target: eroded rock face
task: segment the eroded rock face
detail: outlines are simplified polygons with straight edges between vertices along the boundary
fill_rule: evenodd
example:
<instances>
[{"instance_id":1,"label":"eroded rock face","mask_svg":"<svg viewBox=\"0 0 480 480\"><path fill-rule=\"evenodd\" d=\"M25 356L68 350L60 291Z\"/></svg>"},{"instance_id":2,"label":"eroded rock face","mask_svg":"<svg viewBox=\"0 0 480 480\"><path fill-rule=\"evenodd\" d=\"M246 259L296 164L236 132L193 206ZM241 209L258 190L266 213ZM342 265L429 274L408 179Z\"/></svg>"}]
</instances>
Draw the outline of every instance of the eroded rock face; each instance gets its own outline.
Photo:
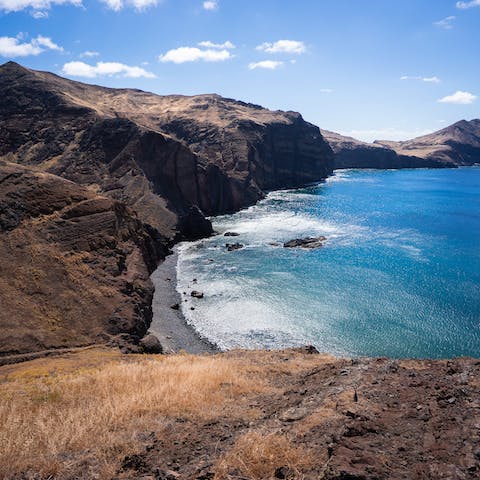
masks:
<instances>
[{"instance_id":1,"label":"eroded rock face","mask_svg":"<svg viewBox=\"0 0 480 480\"><path fill-rule=\"evenodd\" d=\"M104 193L133 207L141 219L169 238L177 237L196 238L211 233L211 227L201 220L195 209L207 215L231 212L256 202L270 189L299 186L309 182L319 181L332 172L333 153L316 127L304 121L299 114L291 112L274 112L255 106L213 95L202 95L194 97L160 96L135 90L117 90L73 82L51 74L29 70L10 62L0 67L0 87L2 91L0 102L0 157L23 164L35 166L83 185L93 185Z\"/></svg>"},{"instance_id":2,"label":"eroded rock face","mask_svg":"<svg viewBox=\"0 0 480 480\"><path fill-rule=\"evenodd\" d=\"M151 321L151 304L153 289L149 276L159 261L167 252L167 242L151 227L142 223L133 211L120 202L97 194L81 186L56 176L0 160L0 272L0 287L2 302L0 313L0 355L15 354L102 342L111 342L117 335L124 334L134 343L146 333Z\"/></svg>"}]
</instances>

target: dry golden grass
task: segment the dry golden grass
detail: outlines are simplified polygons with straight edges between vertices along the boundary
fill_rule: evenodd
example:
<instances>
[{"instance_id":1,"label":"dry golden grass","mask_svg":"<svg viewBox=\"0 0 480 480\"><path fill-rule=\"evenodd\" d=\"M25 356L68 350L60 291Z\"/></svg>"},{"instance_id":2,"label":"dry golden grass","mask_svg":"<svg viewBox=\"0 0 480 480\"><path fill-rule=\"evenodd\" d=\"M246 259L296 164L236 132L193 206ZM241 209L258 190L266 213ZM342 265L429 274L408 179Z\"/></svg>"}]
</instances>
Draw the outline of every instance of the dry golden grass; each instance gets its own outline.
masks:
<instances>
[{"instance_id":1,"label":"dry golden grass","mask_svg":"<svg viewBox=\"0 0 480 480\"><path fill-rule=\"evenodd\" d=\"M286 435L279 433L270 433L266 431L252 431L241 436L230 451L220 461L217 468L215 478L221 480L231 478L246 478L254 480L262 480L274 477L275 471L279 466L286 467L296 479L302 478L302 472L314 465L314 458L305 448L295 445Z\"/></svg>"},{"instance_id":2,"label":"dry golden grass","mask_svg":"<svg viewBox=\"0 0 480 480\"><path fill-rule=\"evenodd\" d=\"M243 394L261 392L268 387L261 377L252 374L247 362L220 356L196 357L185 355L152 358L132 357L111 360L98 367L89 365L85 368L74 370L69 362L61 368L55 368L56 362L62 366L62 360L41 360L19 368L17 372L12 366L0 371L0 387L0 478L12 478L21 474L30 475L37 472L45 476L64 477L79 469L79 459L100 478L110 477L116 472L112 469L125 454L134 451L138 432L156 430L161 431L162 425L168 418L189 417L208 419L223 413L231 414L238 406Z\"/></svg>"}]
</instances>

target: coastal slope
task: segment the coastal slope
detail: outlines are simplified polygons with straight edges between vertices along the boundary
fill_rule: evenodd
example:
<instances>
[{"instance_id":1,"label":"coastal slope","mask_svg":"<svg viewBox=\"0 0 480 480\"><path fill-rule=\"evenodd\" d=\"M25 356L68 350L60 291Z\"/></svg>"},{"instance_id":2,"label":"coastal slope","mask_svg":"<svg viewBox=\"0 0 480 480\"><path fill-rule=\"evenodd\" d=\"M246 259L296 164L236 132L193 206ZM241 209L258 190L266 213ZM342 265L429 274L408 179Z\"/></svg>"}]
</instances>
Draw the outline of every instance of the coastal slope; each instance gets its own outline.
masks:
<instances>
[{"instance_id":1,"label":"coastal slope","mask_svg":"<svg viewBox=\"0 0 480 480\"><path fill-rule=\"evenodd\" d=\"M112 89L71 81L46 72L38 72L10 62L0 67L0 86L3 95L0 101L0 157L23 164L33 165L81 184L94 186L111 197L122 200L135 209L142 219L170 238L179 234L191 239L211 233L207 223L201 221L201 212L208 215L232 212L254 203L263 197L265 191L277 188L294 187L323 179L332 172L333 154L318 128L304 121L299 113L274 111L214 95L184 96L161 96L137 90Z\"/></svg>"},{"instance_id":2,"label":"coastal slope","mask_svg":"<svg viewBox=\"0 0 480 480\"><path fill-rule=\"evenodd\" d=\"M212 225L205 215L231 212L255 203L273 188L294 187L321 180L333 171L333 153L317 127L305 122L298 113L274 111L214 95L184 96L161 96L137 90L113 89L71 81L47 72L38 72L10 62L0 66L0 156L2 219L0 237L5 253L0 260L3 312L0 318L0 354L9 355L77 346L113 340L136 345L150 325L153 287L148 277L167 253L172 244L183 239L195 239L213 234Z\"/></svg>"},{"instance_id":3,"label":"coastal slope","mask_svg":"<svg viewBox=\"0 0 480 480\"><path fill-rule=\"evenodd\" d=\"M149 277L159 261L168 250L156 231L139 220L133 211L122 203L54 175L0 160L0 287L2 307L0 311L0 358L32 352L112 342L116 345L136 343L148 330L152 314L151 307L153 287Z\"/></svg>"}]
</instances>

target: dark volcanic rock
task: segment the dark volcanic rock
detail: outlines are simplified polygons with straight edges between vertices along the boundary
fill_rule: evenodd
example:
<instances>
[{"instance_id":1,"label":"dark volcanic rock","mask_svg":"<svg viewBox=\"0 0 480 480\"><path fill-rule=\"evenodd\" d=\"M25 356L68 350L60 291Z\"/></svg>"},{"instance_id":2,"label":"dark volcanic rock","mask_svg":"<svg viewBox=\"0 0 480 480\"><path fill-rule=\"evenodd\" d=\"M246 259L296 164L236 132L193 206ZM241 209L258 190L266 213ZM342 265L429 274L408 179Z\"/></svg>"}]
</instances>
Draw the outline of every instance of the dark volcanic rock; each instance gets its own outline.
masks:
<instances>
[{"instance_id":1,"label":"dark volcanic rock","mask_svg":"<svg viewBox=\"0 0 480 480\"><path fill-rule=\"evenodd\" d=\"M228 243L227 242L226 247L229 252L237 250L244 248L244 245L240 243Z\"/></svg>"},{"instance_id":2,"label":"dark volcanic rock","mask_svg":"<svg viewBox=\"0 0 480 480\"><path fill-rule=\"evenodd\" d=\"M323 247L327 237L321 236L317 237L311 237L295 239L289 241L283 244L284 248L296 248L301 247L299 248L313 249Z\"/></svg>"},{"instance_id":3,"label":"dark volcanic rock","mask_svg":"<svg viewBox=\"0 0 480 480\"><path fill-rule=\"evenodd\" d=\"M299 114L291 112L277 112L213 95L202 95L193 97L173 96L160 96L136 90L116 90L70 81L49 73L33 71L10 62L0 67L0 156L19 163L32 165L84 185L94 185L108 195L134 208L141 219L169 238L198 238L212 233L211 226L202 216L230 212L253 203L262 198L266 190L300 185L320 180L332 172L333 154L318 128L304 121Z\"/></svg>"},{"instance_id":4,"label":"dark volcanic rock","mask_svg":"<svg viewBox=\"0 0 480 480\"><path fill-rule=\"evenodd\" d=\"M191 296L195 298L202 299L204 297L204 293L202 292L197 291L193 290L191 293Z\"/></svg>"},{"instance_id":5,"label":"dark volcanic rock","mask_svg":"<svg viewBox=\"0 0 480 480\"><path fill-rule=\"evenodd\" d=\"M108 341L112 337L126 332L133 341L144 335L150 325L153 288L149 276L168 249L165 241L150 227L142 223L133 211L121 203L56 176L33 170L16 164L0 161L0 245L2 253L0 260L0 287L2 302L0 313L0 355L13 354Z\"/></svg>"},{"instance_id":6,"label":"dark volcanic rock","mask_svg":"<svg viewBox=\"0 0 480 480\"><path fill-rule=\"evenodd\" d=\"M240 234L236 232L226 232L225 231L224 236L229 237L233 237L240 236Z\"/></svg>"},{"instance_id":7,"label":"dark volcanic rock","mask_svg":"<svg viewBox=\"0 0 480 480\"><path fill-rule=\"evenodd\" d=\"M151 354L162 354L163 350L162 346L160 342L156 336L152 334L148 334L140 340L140 345L144 353Z\"/></svg>"}]
</instances>

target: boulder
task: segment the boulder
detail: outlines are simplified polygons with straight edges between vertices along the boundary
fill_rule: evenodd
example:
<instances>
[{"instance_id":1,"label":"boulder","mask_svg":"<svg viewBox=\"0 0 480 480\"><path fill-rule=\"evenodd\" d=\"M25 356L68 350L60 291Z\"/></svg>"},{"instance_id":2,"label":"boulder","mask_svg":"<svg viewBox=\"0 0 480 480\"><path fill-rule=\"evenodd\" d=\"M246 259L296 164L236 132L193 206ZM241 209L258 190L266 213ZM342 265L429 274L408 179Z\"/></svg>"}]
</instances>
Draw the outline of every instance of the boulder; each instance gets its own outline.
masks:
<instances>
[{"instance_id":1,"label":"boulder","mask_svg":"<svg viewBox=\"0 0 480 480\"><path fill-rule=\"evenodd\" d=\"M299 248L314 249L318 248L323 247L326 240L326 236L321 236L317 237L310 237L293 239L283 244L284 248Z\"/></svg>"},{"instance_id":2,"label":"boulder","mask_svg":"<svg viewBox=\"0 0 480 480\"><path fill-rule=\"evenodd\" d=\"M229 252L232 251L238 250L244 248L244 245L240 243L236 243L230 244L232 243L228 243L227 242L226 247Z\"/></svg>"},{"instance_id":3,"label":"boulder","mask_svg":"<svg viewBox=\"0 0 480 480\"><path fill-rule=\"evenodd\" d=\"M159 354L163 353L163 348L160 342L156 336L152 334L148 334L140 340L140 345L144 353L151 354Z\"/></svg>"}]
</instances>

